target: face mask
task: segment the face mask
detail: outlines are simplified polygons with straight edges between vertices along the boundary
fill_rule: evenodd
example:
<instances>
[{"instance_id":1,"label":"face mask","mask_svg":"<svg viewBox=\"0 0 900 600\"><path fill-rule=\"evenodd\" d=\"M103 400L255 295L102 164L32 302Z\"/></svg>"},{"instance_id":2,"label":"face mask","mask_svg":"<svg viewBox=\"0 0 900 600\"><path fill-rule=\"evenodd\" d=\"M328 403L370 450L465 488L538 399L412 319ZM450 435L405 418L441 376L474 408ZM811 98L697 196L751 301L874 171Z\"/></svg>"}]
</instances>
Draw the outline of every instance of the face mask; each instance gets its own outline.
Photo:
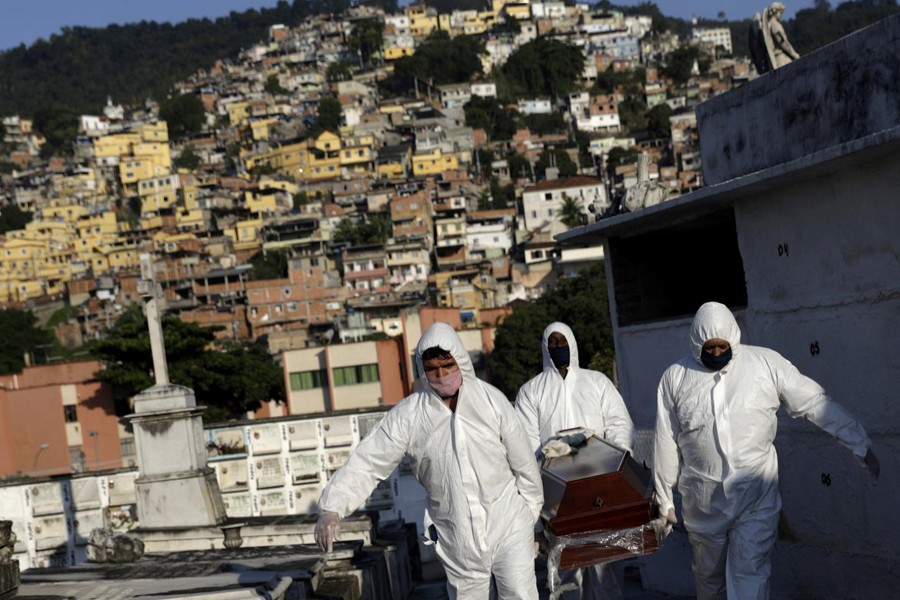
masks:
<instances>
[{"instance_id":1,"label":"face mask","mask_svg":"<svg viewBox=\"0 0 900 600\"><path fill-rule=\"evenodd\" d=\"M729 363L732 357L732 349L728 348L727 350L718 356L715 356L711 353L704 351L701 352L701 362L708 368L715 371L719 371Z\"/></svg>"},{"instance_id":2,"label":"face mask","mask_svg":"<svg viewBox=\"0 0 900 600\"><path fill-rule=\"evenodd\" d=\"M548 353L554 365L558 368L562 366L569 366L570 360L570 350L568 346L559 346L561 347L548 348Z\"/></svg>"},{"instance_id":3,"label":"face mask","mask_svg":"<svg viewBox=\"0 0 900 600\"><path fill-rule=\"evenodd\" d=\"M463 381L463 377L460 369L443 377L434 377L430 375L426 376L430 385L441 398L448 398L453 396L459 389Z\"/></svg>"}]
</instances>

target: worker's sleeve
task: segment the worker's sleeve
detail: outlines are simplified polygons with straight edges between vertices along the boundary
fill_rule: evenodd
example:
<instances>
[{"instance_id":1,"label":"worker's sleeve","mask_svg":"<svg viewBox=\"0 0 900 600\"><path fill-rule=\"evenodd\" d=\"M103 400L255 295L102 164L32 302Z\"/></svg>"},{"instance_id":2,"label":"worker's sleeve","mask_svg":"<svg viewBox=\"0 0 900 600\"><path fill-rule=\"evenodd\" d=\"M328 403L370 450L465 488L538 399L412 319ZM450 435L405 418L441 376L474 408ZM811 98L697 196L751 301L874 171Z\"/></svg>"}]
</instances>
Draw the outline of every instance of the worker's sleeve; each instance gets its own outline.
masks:
<instances>
[{"instance_id":1,"label":"worker's sleeve","mask_svg":"<svg viewBox=\"0 0 900 600\"><path fill-rule=\"evenodd\" d=\"M543 488L539 470L531 444L519 417L508 401L504 398L499 404L499 416L501 427L500 435L505 448L509 465L514 475L518 492L526 502L531 510L536 522L543 504Z\"/></svg>"},{"instance_id":2,"label":"worker's sleeve","mask_svg":"<svg viewBox=\"0 0 900 600\"><path fill-rule=\"evenodd\" d=\"M833 436L844 446L860 458L864 457L871 446L871 441L861 424L827 394L817 382L799 372L795 366L781 356L770 358L770 367L775 375L779 398L792 418L803 417Z\"/></svg>"},{"instance_id":3,"label":"worker's sleeve","mask_svg":"<svg viewBox=\"0 0 900 600\"><path fill-rule=\"evenodd\" d=\"M538 409L534 400L531 396L531 386L527 381L519 390L515 403L515 409L527 437L529 445L533 452L535 458L539 460L542 458L541 450L542 444L540 437L540 431Z\"/></svg>"},{"instance_id":4,"label":"worker's sleeve","mask_svg":"<svg viewBox=\"0 0 900 600\"><path fill-rule=\"evenodd\" d=\"M661 515L666 515L670 509L674 508L673 493L673 488L677 480L679 469L680 455L677 445L677 436L680 431L680 425L675 415L673 394L671 388L670 373L666 372L659 383L657 394L657 412L653 450L653 472L655 491Z\"/></svg>"},{"instance_id":5,"label":"worker's sleeve","mask_svg":"<svg viewBox=\"0 0 900 600\"><path fill-rule=\"evenodd\" d=\"M615 445L632 453L634 446L634 426L623 399L619 392L607 379L602 387L601 408L602 406L604 428L603 437Z\"/></svg>"},{"instance_id":6,"label":"worker's sleeve","mask_svg":"<svg viewBox=\"0 0 900 600\"><path fill-rule=\"evenodd\" d=\"M413 425L410 421L411 412L406 405L400 404L385 415L378 427L359 443L347 461L333 476L324 488L319 501L319 512L328 511L335 512L342 518L358 509L370 495L379 482L389 477L405 455Z\"/></svg>"}]
</instances>

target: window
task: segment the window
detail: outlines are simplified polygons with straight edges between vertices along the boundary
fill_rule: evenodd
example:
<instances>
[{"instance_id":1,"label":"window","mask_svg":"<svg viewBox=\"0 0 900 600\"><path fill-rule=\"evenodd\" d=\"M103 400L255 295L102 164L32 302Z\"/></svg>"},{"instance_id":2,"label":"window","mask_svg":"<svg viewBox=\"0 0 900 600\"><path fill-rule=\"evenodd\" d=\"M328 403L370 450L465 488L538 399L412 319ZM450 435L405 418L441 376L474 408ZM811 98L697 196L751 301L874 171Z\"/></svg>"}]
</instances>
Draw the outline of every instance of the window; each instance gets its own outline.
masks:
<instances>
[{"instance_id":1,"label":"window","mask_svg":"<svg viewBox=\"0 0 900 600\"><path fill-rule=\"evenodd\" d=\"M316 370L312 371L296 372L289 374L289 383L291 391L299 391L326 387L327 383L327 375L325 370Z\"/></svg>"},{"instance_id":2,"label":"window","mask_svg":"<svg viewBox=\"0 0 900 600\"><path fill-rule=\"evenodd\" d=\"M349 385L361 383L370 383L380 381L377 364L361 365L335 368L333 371L335 386Z\"/></svg>"},{"instance_id":3,"label":"window","mask_svg":"<svg viewBox=\"0 0 900 600\"><path fill-rule=\"evenodd\" d=\"M545 200L552 200L553 198L553 197L552 193L545 193Z\"/></svg>"},{"instance_id":4,"label":"window","mask_svg":"<svg viewBox=\"0 0 900 600\"><path fill-rule=\"evenodd\" d=\"M134 438L126 438L120 440L120 447L121 453L123 457L127 457L136 455L136 451Z\"/></svg>"},{"instance_id":5,"label":"window","mask_svg":"<svg viewBox=\"0 0 900 600\"><path fill-rule=\"evenodd\" d=\"M65 405L64 410L65 422L70 423L78 421L77 416L77 409L76 405Z\"/></svg>"}]
</instances>

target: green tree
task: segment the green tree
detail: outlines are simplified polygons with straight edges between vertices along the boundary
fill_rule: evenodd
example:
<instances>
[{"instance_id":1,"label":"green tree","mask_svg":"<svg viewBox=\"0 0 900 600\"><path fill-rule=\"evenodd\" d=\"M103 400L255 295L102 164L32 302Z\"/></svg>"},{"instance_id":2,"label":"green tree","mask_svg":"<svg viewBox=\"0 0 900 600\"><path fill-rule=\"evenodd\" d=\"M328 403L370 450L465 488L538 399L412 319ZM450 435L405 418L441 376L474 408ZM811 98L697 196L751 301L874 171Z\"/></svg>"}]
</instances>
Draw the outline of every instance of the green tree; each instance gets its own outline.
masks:
<instances>
[{"instance_id":1,"label":"green tree","mask_svg":"<svg viewBox=\"0 0 900 600\"><path fill-rule=\"evenodd\" d=\"M529 178L532 174L532 167L527 157L518 153L513 153L506 157L511 178Z\"/></svg>"},{"instance_id":2,"label":"green tree","mask_svg":"<svg viewBox=\"0 0 900 600\"><path fill-rule=\"evenodd\" d=\"M280 83L277 74L272 74L268 76L266 83L264 87L265 91L272 95L279 95L288 94L289 90L285 89Z\"/></svg>"},{"instance_id":3,"label":"green tree","mask_svg":"<svg viewBox=\"0 0 900 600\"><path fill-rule=\"evenodd\" d=\"M336 61L329 64L326 70L326 81L333 82L349 80L352 76L352 71L350 65L345 61Z\"/></svg>"},{"instance_id":4,"label":"green tree","mask_svg":"<svg viewBox=\"0 0 900 600\"><path fill-rule=\"evenodd\" d=\"M493 351L487 359L490 382L500 388L512 402L523 383L542 371L541 342L543 331L551 322L560 321L572 327L578 346L580 366L601 371L614 380L614 348L604 267L601 261L571 278L560 280L557 285L535 301L516 304L512 314L505 318L498 327Z\"/></svg>"},{"instance_id":5,"label":"green tree","mask_svg":"<svg viewBox=\"0 0 900 600\"><path fill-rule=\"evenodd\" d=\"M539 157L535 165L535 170L539 179L546 177L546 169L555 164L560 177L571 177L576 175L578 170L577 165L574 163L566 150L562 148L544 150Z\"/></svg>"},{"instance_id":6,"label":"green tree","mask_svg":"<svg viewBox=\"0 0 900 600\"><path fill-rule=\"evenodd\" d=\"M384 244L392 233L392 222L389 214L379 213L368 213L363 220L357 222L347 218L341 219L335 229L333 239L338 242L343 241L349 242L351 246L374 244Z\"/></svg>"},{"instance_id":7,"label":"green tree","mask_svg":"<svg viewBox=\"0 0 900 600\"><path fill-rule=\"evenodd\" d=\"M382 20L378 18L371 18L354 22L353 27L349 35L347 43L350 51L361 58L363 64L360 66L371 65L373 57L381 52L383 44L383 36L384 24Z\"/></svg>"},{"instance_id":8,"label":"green tree","mask_svg":"<svg viewBox=\"0 0 900 600\"><path fill-rule=\"evenodd\" d=\"M274 251L259 252L252 257L251 262L252 268L250 277L254 280L264 280L279 279L287 277L289 266L290 252L286 250Z\"/></svg>"},{"instance_id":9,"label":"green tree","mask_svg":"<svg viewBox=\"0 0 900 600\"><path fill-rule=\"evenodd\" d=\"M635 164L638 156L638 152L635 148L624 149L617 146L610 149L606 158L606 166L609 176L612 178L615 172L616 167L629 164Z\"/></svg>"},{"instance_id":10,"label":"green tree","mask_svg":"<svg viewBox=\"0 0 900 600\"><path fill-rule=\"evenodd\" d=\"M62 105L58 104L53 106L36 111L34 115L33 127L45 137L45 143L41 146L40 153L41 157L46 158L55 155L69 156L73 154L74 148L73 144L78 132L78 116L70 109Z\"/></svg>"},{"instance_id":11,"label":"green tree","mask_svg":"<svg viewBox=\"0 0 900 600\"><path fill-rule=\"evenodd\" d=\"M648 132L652 138L657 139L665 138L667 139L671 138L671 125L670 118L672 114L672 110L667 103L662 103L653 107L647 114L647 128Z\"/></svg>"},{"instance_id":12,"label":"green tree","mask_svg":"<svg viewBox=\"0 0 900 600\"><path fill-rule=\"evenodd\" d=\"M0 310L0 339L4 340L0 347L0 373L5 374L17 373L21 372L25 365L25 356L29 355L33 362L42 359L53 340L53 335L37 326L38 320L31 311L9 308Z\"/></svg>"},{"instance_id":13,"label":"green tree","mask_svg":"<svg viewBox=\"0 0 900 600\"><path fill-rule=\"evenodd\" d=\"M283 372L262 347L255 344L224 344L214 349L215 332L222 327L206 327L193 323L186 323L176 318L166 317L163 321L163 331L170 381L194 389L198 405L206 405L205 419L213 421L245 417L246 412L258 408L263 400L284 401ZM91 355L104 362L104 368L95 374L98 379L111 383L118 398L129 398L155 384L152 375L152 354L146 320L139 305L132 305L103 339L92 342L89 348Z\"/></svg>"},{"instance_id":14,"label":"green tree","mask_svg":"<svg viewBox=\"0 0 900 600\"><path fill-rule=\"evenodd\" d=\"M9 231L24 229L26 224L32 220L33 214L27 211L22 211L14 202L0 208L0 234L4 234Z\"/></svg>"},{"instance_id":15,"label":"green tree","mask_svg":"<svg viewBox=\"0 0 900 600\"><path fill-rule=\"evenodd\" d=\"M576 83L584 69L584 56L578 48L552 38L540 37L523 45L511 55L501 70L511 88L511 92L516 95L543 96L554 98L562 97L576 88Z\"/></svg>"},{"instance_id":16,"label":"green tree","mask_svg":"<svg viewBox=\"0 0 900 600\"><path fill-rule=\"evenodd\" d=\"M622 126L627 132L641 131L647 128L647 106L642 92L637 86L632 86L626 91L625 98L619 104L617 108Z\"/></svg>"},{"instance_id":17,"label":"green tree","mask_svg":"<svg viewBox=\"0 0 900 600\"><path fill-rule=\"evenodd\" d=\"M178 167L185 168L192 171L196 169L200 165L201 159L199 155L197 155L191 147L185 147L180 154L174 161L175 165Z\"/></svg>"},{"instance_id":18,"label":"green tree","mask_svg":"<svg viewBox=\"0 0 900 600\"><path fill-rule=\"evenodd\" d=\"M510 140L515 132L516 124L513 114L495 98L489 98L474 96L464 107L467 125L473 128L484 130L492 141Z\"/></svg>"},{"instance_id":19,"label":"green tree","mask_svg":"<svg viewBox=\"0 0 900 600\"><path fill-rule=\"evenodd\" d=\"M159 118L167 123L169 135L174 139L180 138L186 135L196 134L202 130L205 120L205 109L201 100L195 94L184 94L166 99L160 104Z\"/></svg>"},{"instance_id":20,"label":"green tree","mask_svg":"<svg viewBox=\"0 0 900 600\"><path fill-rule=\"evenodd\" d=\"M584 215L582 203L580 199L564 194L561 206L559 212L560 221L570 229L584 225Z\"/></svg>"},{"instance_id":21,"label":"green tree","mask_svg":"<svg viewBox=\"0 0 900 600\"><path fill-rule=\"evenodd\" d=\"M338 132L342 121L342 108L340 103L336 98L330 97L325 97L320 100L315 121L313 128L313 137L316 137L325 131Z\"/></svg>"},{"instance_id":22,"label":"green tree","mask_svg":"<svg viewBox=\"0 0 900 600\"><path fill-rule=\"evenodd\" d=\"M480 56L483 52L483 46L477 38L463 35L450 38L448 33L437 29L416 50L414 55L401 58L395 62L395 74L400 77L410 79L414 77L437 84L460 83L469 81L483 72Z\"/></svg>"},{"instance_id":23,"label":"green tree","mask_svg":"<svg viewBox=\"0 0 900 600\"><path fill-rule=\"evenodd\" d=\"M704 74L709 71L710 61L709 57L701 53L699 47L695 46L683 45L676 49L668 56L667 61L663 71L666 75L672 78L676 85L683 85L687 83L690 78L695 63L700 74Z\"/></svg>"}]
</instances>

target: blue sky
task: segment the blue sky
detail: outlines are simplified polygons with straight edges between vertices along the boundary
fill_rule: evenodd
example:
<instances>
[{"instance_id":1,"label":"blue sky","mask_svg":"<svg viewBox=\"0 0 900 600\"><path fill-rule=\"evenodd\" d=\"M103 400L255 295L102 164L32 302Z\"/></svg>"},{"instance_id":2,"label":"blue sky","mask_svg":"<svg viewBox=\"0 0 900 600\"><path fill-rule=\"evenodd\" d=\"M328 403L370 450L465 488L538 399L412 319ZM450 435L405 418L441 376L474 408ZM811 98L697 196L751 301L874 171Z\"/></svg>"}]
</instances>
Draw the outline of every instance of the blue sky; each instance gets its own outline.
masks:
<instances>
[{"instance_id":1,"label":"blue sky","mask_svg":"<svg viewBox=\"0 0 900 600\"><path fill-rule=\"evenodd\" d=\"M66 26L104 27L113 23L122 24L138 22L142 20L175 23L191 18L214 18L226 15L233 10L242 11L251 8L274 7L278 0L4 0L0 6L0 50L5 50L23 43L29 45L41 38L46 39ZM757 0L655 0L663 14L688 19L695 15L700 17L715 18L719 11L724 11L728 19L746 18L763 9L769 2ZM786 7L786 18L791 19L797 10L810 7L813 0L783 0ZM612 0L615 5L638 5L641 0Z\"/></svg>"}]
</instances>

